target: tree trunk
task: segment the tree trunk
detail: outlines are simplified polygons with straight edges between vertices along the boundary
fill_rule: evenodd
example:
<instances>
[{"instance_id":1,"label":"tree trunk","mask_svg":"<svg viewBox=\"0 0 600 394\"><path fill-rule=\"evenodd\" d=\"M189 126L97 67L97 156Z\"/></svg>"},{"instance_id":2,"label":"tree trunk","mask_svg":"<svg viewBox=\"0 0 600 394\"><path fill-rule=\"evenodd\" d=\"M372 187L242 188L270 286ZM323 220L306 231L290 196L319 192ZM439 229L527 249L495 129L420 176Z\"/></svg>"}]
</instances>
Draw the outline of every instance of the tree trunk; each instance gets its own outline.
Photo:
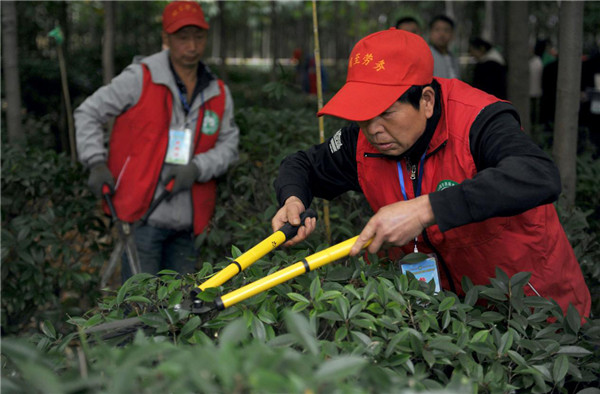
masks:
<instances>
[{"instance_id":1,"label":"tree trunk","mask_svg":"<svg viewBox=\"0 0 600 394\"><path fill-rule=\"evenodd\" d=\"M580 100L581 68L583 17L584 4L580 1L563 1L560 6L559 19L559 52L554 136L553 154L560 172L564 197L570 206L574 206L576 191L576 171L578 124L578 116Z\"/></svg>"},{"instance_id":2,"label":"tree trunk","mask_svg":"<svg viewBox=\"0 0 600 394\"><path fill-rule=\"evenodd\" d=\"M489 0L485 0L485 10L484 15L483 26L481 36L484 39L493 44L497 44L494 35L494 23L495 19L493 2Z\"/></svg>"},{"instance_id":3,"label":"tree trunk","mask_svg":"<svg viewBox=\"0 0 600 394\"><path fill-rule=\"evenodd\" d=\"M507 90L508 100L511 101L516 108L521 118L521 125L526 133L531 134L529 90L529 71L528 66L529 52L528 39L529 35L528 24L528 2L510 1L508 7L507 21L510 21L510 27L508 31L507 65L508 69L507 78Z\"/></svg>"},{"instance_id":4,"label":"tree trunk","mask_svg":"<svg viewBox=\"0 0 600 394\"><path fill-rule=\"evenodd\" d=\"M276 2L271 0L270 5L270 11L271 13L269 34L270 38L270 53L272 61L271 66L271 70L270 81L277 81L277 49L278 45L277 22Z\"/></svg>"},{"instance_id":5,"label":"tree trunk","mask_svg":"<svg viewBox=\"0 0 600 394\"><path fill-rule=\"evenodd\" d=\"M228 76L226 70L226 62L228 46L228 31L226 27L225 8L225 1L219 0L217 3L219 12L218 15L218 21L219 29L218 33L220 37L220 41L219 54L221 60L220 69L220 76L226 83L228 80Z\"/></svg>"},{"instance_id":6,"label":"tree trunk","mask_svg":"<svg viewBox=\"0 0 600 394\"><path fill-rule=\"evenodd\" d=\"M103 80L104 84L107 84L111 81L115 74L114 60L115 40L115 7L117 3L112 1L103 1L104 9L104 30L102 52Z\"/></svg>"},{"instance_id":7,"label":"tree trunk","mask_svg":"<svg viewBox=\"0 0 600 394\"><path fill-rule=\"evenodd\" d=\"M26 139L21 126L21 98L18 62L17 20L15 1L8 1L3 3L2 10L2 28L3 54L2 59L4 70L5 92L7 103L6 118L9 144L22 146L26 144Z\"/></svg>"}]
</instances>

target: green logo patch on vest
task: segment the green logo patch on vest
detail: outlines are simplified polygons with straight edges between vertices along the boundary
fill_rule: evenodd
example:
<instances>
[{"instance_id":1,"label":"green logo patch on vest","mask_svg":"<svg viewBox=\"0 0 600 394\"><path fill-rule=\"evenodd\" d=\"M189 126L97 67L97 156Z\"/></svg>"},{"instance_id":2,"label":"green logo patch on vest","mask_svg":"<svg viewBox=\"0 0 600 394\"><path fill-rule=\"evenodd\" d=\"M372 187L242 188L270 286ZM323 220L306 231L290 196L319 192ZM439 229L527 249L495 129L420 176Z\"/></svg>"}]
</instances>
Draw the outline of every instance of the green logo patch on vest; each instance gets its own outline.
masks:
<instances>
[{"instance_id":1,"label":"green logo patch on vest","mask_svg":"<svg viewBox=\"0 0 600 394\"><path fill-rule=\"evenodd\" d=\"M202 127L201 131L203 134L210 135L214 134L218 130L219 126L219 119L218 115L214 112L210 110L206 110L203 117Z\"/></svg>"},{"instance_id":2,"label":"green logo patch on vest","mask_svg":"<svg viewBox=\"0 0 600 394\"><path fill-rule=\"evenodd\" d=\"M458 183L454 181L450 180L442 180L437 186L436 191L440 191L445 189L451 187L458 185Z\"/></svg>"}]
</instances>

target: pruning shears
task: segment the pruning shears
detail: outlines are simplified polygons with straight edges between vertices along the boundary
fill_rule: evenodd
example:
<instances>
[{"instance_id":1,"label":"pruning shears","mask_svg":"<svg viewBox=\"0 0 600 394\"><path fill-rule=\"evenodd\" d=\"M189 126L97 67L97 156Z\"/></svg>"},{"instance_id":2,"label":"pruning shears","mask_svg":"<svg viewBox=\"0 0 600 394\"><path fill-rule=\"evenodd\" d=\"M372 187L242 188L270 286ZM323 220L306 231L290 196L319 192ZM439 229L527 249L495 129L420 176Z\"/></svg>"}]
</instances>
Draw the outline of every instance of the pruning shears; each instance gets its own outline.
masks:
<instances>
[{"instance_id":1,"label":"pruning shears","mask_svg":"<svg viewBox=\"0 0 600 394\"><path fill-rule=\"evenodd\" d=\"M233 291L215 298L212 302L206 303L196 296L208 288L221 286L225 282L251 265L265 255L296 235L300 226L293 226L288 223L280 229L241 255L234 261L201 284L194 287L181 304L176 305L174 309L186 310L194 314L204 314L215 310L221 311L253 296L300 275L316 269L347 256L359 236L354 237L311 255L291 265ZM85 334L96 334L103 333L102 339L112 339L132 332L145 325L140 317L132 317L119 321L111 322L92 327L85 330ZM301 216L301 226L307 217L316 217L316 213L309 208ZM366 248L373 240L369 240L362 248Z\"/></svg>"},{"instance_id":2,"label":"pruning shears","mask_svg":"<svg viewBox=\"0 0 600 394\"><path fill-rule=\"evenodd\" d=\"M125 251L131 271L133 275L140 273L141 271L140 261L134 239L134 229L145 224L150 216L161 202L167 198L171 193L173 188L174 180L171 180L166 186L162 193L153 201L147 211L141 219L133 224L119 219L115 208L112 199L113 192L109 185L104 184L102 190L104 198L118 229L118 241L109 259L108 265L101 278L100 287L104 288L115 270L117 263L121 261L123 251Z\"/></svg>"},{"instance_id":3,"label":"pruning shears","mask_svg":"<svg viewBox=\"0 0 600 394\"><path fill-rule=\"evenodd\" d=\"M288 267L279 270L267 276L238 289L217 297L212 304L206 304L196 296L207 288L220 286L232 277L296 234L299 228L288 223L279 230L240 256L232 263L192 290L190 295L191 301L190 312L200 314L215 310L221 311L242 301L291 279L342 258L348 255L358 236L349 239L319 252L315 253ZM312 209L308 209L300 216L303 224L306 217L317 217ZM373 240L369 240L362 248L366 248Z\"/></svg>"}]
</instances>

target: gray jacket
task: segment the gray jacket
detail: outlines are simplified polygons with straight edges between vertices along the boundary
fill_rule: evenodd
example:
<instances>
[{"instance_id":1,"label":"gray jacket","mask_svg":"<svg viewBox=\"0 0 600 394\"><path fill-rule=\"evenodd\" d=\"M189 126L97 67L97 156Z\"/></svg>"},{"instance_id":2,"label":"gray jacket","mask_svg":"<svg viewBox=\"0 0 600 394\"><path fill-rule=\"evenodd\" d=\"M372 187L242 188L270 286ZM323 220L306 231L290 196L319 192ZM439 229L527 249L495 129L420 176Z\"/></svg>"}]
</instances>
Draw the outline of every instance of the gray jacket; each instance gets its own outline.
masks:
<instances>
[{"instance_id":1,"label":"gray jacket","mask_svg":"<svg viewBox=\"0 0 600 394\"><path fill-rule=\"evenodd\" d=\"M430 48L433 56L434 64L433 77L450 78L455 78L460 79L460 68L459 63L457 57L449 53L446 56L441 53L430 44Z\"/></svg>"},{"instance_id":2,"label":"gray jacket","mask_svg":"<svg viewBox=\"0 0 600 394\"><path fill-rule=\"evenodd\" d=\"M81 162L88 167L96 163L107 160L106 139L104 135L104 125L112 118L120 115L136 104L141 96L143 84L143 70L141 64L131 64L107 85L102 87L84 101L74 112L78 155ZM198 182L205 182L224 174L232 163L238 159L239 130L234 120L234 105L229 89L225 86L226 100L221 127L216 145L210 150L196 155L192 159L199 169ZM167 86L173 95L173 104L170 128L177 129L188 128L196 131L199 110L203 100L207 101L219 94L218 82L215 77L209 84L191 103L189 114L185 114L173 74L169 65L169 51L165 50L140 60L149 68L154 83ZM164 200L149 218L149 224L158 227L178 230L191 229L193 221L191 191L184 191L173 196L169 201ZM154 198L161 194L163 190L165 168L171 164L164 164L159 183Z\"/></svg>"}]
</instances>

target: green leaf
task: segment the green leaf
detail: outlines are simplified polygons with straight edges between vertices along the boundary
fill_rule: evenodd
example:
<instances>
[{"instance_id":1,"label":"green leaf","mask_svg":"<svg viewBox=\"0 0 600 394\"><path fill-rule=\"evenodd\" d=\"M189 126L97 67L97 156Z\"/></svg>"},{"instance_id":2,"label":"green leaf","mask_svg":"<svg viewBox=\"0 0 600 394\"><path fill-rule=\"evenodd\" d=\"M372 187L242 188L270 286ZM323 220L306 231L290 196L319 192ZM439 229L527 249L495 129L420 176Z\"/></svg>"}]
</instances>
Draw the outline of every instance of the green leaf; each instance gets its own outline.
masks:
<instances>
[{"instance_id":1,"label":"green leaf","mask_svg":"<svg viewBox=\"0 0 600 394\"><path fill-rule=\"evenodd\" d=\"M366 347L368 347L372 342L371 338L368 337L368 336L361 332L357 331L351 331L351 335L354 337L356 342L360 343Z\"/></svg>"},{"instance_id":2,"label":"green leaf","mask_svg":"<svg viewBox=\"0 0 600 394\"><path fill-rule=\"evenodd\" d=\"M423 358L426 362L431 369L434 365L436 361L436 358L433 353L427 350L423 350L422 355Z\"/></svg>"},{"instance_id":3,"label":"green leaf","mask_svg":"<svg viewBox=\"0 0 600 394\"><path fill-rule=\"evenodd\" d=\"M440 312L446 311L450 309L455 303L456 299L453 297L446 297L440 304L438 310Z\"/></svg>"},{"instance_id":4,"label":"green leaf","mask_svg":"<svg viewBox=\"0 0 600 394\"><path fill-rule=\"evenodd\" d=\"M339 342L343 340L347 337L348 331L346 327L344 326L342 326L336 331L334 340L336 341L334 342Z\"/></svg>"},{"instance_id":5,"label":"green leaf","mask_svg":"<svg viewBox=\"0 0 600 394\"><path fill-rule=\"evenodd\" d=\"M531 272L518 272L510 278L510 285L515 288L524 286L528 283L531 276Z\"/></svg>"},{"instance_id":6,"label":"green leaf","mask_svg":"<svg viewBox=\"0 0 600 394\"><path fill-rule=\"evenodd\" d=\"M304 346L304 348L312 354L316 356L319 352L319 346L316 338L310 327L308 320L303 316L297 313L290 312L286 312L284 317L288 331L294 335L298 340L300 344Z\"/></svg>"},{"instance_id":7,"label":"green leaf","mask_svg":"<svg viewBox=\"0 0 600 394\"><path fill-rule=\"evenodd\" d=\"M372 312L376 315L380 315L384 313L385 311L383 307L378 303L377 302L373 302L367 306L367 310L371 311Z\"/></svg>"},{"instance_id":8,"label":"green leaf","mask_svg":"<svg viewBox=\"0 0 600 394\"><path fill-rule=\"evenodd\" d=\"M227 344L236 344L242 341L247 338L248 334L246 323L243 318L239 318L229 323L220 331L219 336L219 345L223 346Z\"/></svg>"},{"instance_id":9,"label":"green leaf","mask_svg":"<svg viewBox=\"0 0 600 394\"><path fill-rule=\"evenodd\" d=\"M319 294L322 290L321 289L321 284L320 279L317 275L311 283L310 288L310 297L314 300L316 300Z\"/></svg>"},{"instance_id":10,"label":"green leaf","mask_svg":"<svg viewBox=\"0 0 600 394\"><path fill-rule=\"evenodd\" d=\"M520 354L515 351L509 349L507 353L511 359L517 364L520 366L524 366L525 367L527 366L527 362L526 361Z\"/></svg>"},{"instance_id":11,"label":"green leaf","mask_svg":"<svg viewBox=\"0 0 600 394\"><path fill-rule=\"evenodd\" d=\"M184 336L184 337L191 333L201 324L201 320L199 316L194 316L182 327L181 331L180 336Z\"/></svg>"},{"instance_id":12,"label":"green leaf","mask_svg":"<svg viewBox=\"0 0 600 394\"><path fill-rule=\"evenodd\" d=\"M410 290L406 292L406 293L415 297L418 299L423 299L429 301L430 299L430 297L425 293L421 291L417 290Z\"/></svg>"},{"instance_id":13,"label":"green leaf","mask_svg":"<svg viewBox=\"0 0 600 394\"><path fill-rule=\"evenodd\" d=\"M56 338L56 331L53 325L50 320L45 320L41 325L42 332L48 337L55 340Z\"/></svg>"},{"instance_id":14,"label":"green leaf","mask_svg":"<svg viewBox=\"0 0 600 394\"><path fill-rule=\"evenodd\" d=\"M181 303L183 299L183 292L179 290L172 293L169 298L169 307L173 307L176 305L181 304Z\"/></svg>"},{"instance_id":15,"label":"green leaf","mask_svg":"<svg viewBox=\"0 0 600 394\"><path fill-rule=\"evenodd\" d=\"M127 281L119 290L117 294L116 301L118 305L122 304L126 294L128 290Z\"/></svg>"},{"instance_id":16,"label":"green leaf","mask_svg":"<svg viewBox=\"0 0 600 394\"><path fill-rule=\"evenodd\" d=\"M356 356L346 355L348 356L341 356L330 359L322 363L315 373L315 379L319 382L333 384L348 377L357 375L368 363L366 359Z\"/></svg>"},{"instance_id":17,"label":"green leaf","mask_svg":"<svg viewBox=\"0 0 600 394\"><path fill-rule=\"evenodd\" d=\"M242 255L242 253L240 249L237 246L233 245L231 247L231 254L234 259L235 259Z\"/></svg>"},{"instance_id":18,"label":"green leaf","mask_svg":"<svg viewBox=\"0 0 600 394\"><path fill-rule=\"evenodd\" d=\"M331 311L326 311L319 314L318 313L318 317L329 320L334 321L344 321L344 320L337 312Z\"/></svg>"},{"instance_id":19,"label":"green leaf","mask_svg":"<svg viewBox=\"0 0 600 394\"><path fill-rule=\"evenodd\" d=\"M473 336L471 340L471 342L486 342L488 337L489 337L489 330L481 330L476 333Z\"/></svg>"},{"instance_id":20,"label":"green leaf","mask_svg":"<svg viewBox=\"0 0 600 394\"><path fill-rule=\"evenodd\" d=\"M264 324L257 318L253 318L251 327L252 331L253 338L254 338L263 342L266 340L266 330Z\"/></svg>"},{"instance_id":21,"label":"green leaf","mask_svg":"<svg viewBox=\"0 0 600 394\"><path fill-rule=\"evenodd\" d=\"M302 302L308 304L310 304L310 302L307 298L300 294L296 293L287 293L287 296L294 301L298 302Z\"/></svg>"},{"instance_id":22,"label":"green leaf","mask_svg":"<svg viewBox=\"0 0 600 394\"><path fill-rule=\"evenodd\" d=\"M84 323L84 327L91 327L97 324L101 321L102 321L102 315L98 314L93 316Z\"/></svg>"},{"instance_id":23,"label":"green leaf","mask_svg":"<svg viewBox=\"0 0 600 394\"><path fill-rule=\"evenodd\" d=\"M448 340L446 339L436 338L429 341L429 347L435 349L444 351L449 353L453 355L460 354L464 353L464 350Z\"/></svg>"},{"instance_id":24,"label":"green leaf","mask_svg":"<svg viewBox=\"0 0 600 394\"><path fill-rule=\"evenodd\" d=\"M423 253L411 253L406 255L400 260L400 264L411 264L421 262L427 259L429 256Z\"/></svg>"},{"instance_id":25,"label":"green leaf","mask_svg":"<svg viewBox=\"0 0 600 394\"><path fill-rule=\"evenodd\" d=\"M348 318L349 302L347 298L343 297L339 297L334 300L334 305L336 309L340 315L344 320L347 320Z\"/></svg>"},{"instance_id":26,"label":"green leaf","mask_svg":"<svg viewBox=\"0 0 600 394\"><path fill-rule=\"evenodd\" d=\"M556 352L559 354L563 354L569 356L577 357L581 357L586 356L592 354L592 352L582 347L578 346L563 346Z\"/></svg>"},{"instance_id":27,"label":"green leaf","mask_svg":"<svg viewBox=\"0 0 600 394\"><path fill-rule=\"evenodd\" d=\"M501 301L506 301L507 299L505 292L496 288L486 288L482 290L481 289L480 294L490 299Z\"/></svg>"},{"instance_id":28,"label":"green leaf","mask_svg":"<svg viewBox=\"0 0 600 394\"><path fill-rule=\"evenodd\" d=\"M552 374L555 384L558 384L566 375L568 370L569 364L568 357L565 355L558 356L553 365Z\"/></svg>"},{"instance_id":29,"label":"green leaf","mask_svg":"<svg viewBox=\"0 0 600 394\"><path fill-rule=\"evenodd\" d=\"M575 307L571 304L570 303L567 309L566 320L569 328L572 330L574 334L578 333L581 326L581 317Z\"/></svg>"},{"instance_id":30,"label":"green leaf","mask_svg":"<svg viewBox=\"0 0 600 394\"><path fill-rule=\"evenodd\" d=\"M160 301L164 299L166 297L167 293L167 288L166 286L162 286L158 289L157 296L158 300Z\"/></svg>"},{"instance_id":31,"label":"green leaf","mask_svg":"<svg viewBox=\"0 0 600 394\"><path fill-rule=\"evenodd\" d=\"M502 335L500 343L498 347L498 354L501 355L505 354L511 347L514 339L512 330L509 330Z\"/></svg>"}]
</instances>

